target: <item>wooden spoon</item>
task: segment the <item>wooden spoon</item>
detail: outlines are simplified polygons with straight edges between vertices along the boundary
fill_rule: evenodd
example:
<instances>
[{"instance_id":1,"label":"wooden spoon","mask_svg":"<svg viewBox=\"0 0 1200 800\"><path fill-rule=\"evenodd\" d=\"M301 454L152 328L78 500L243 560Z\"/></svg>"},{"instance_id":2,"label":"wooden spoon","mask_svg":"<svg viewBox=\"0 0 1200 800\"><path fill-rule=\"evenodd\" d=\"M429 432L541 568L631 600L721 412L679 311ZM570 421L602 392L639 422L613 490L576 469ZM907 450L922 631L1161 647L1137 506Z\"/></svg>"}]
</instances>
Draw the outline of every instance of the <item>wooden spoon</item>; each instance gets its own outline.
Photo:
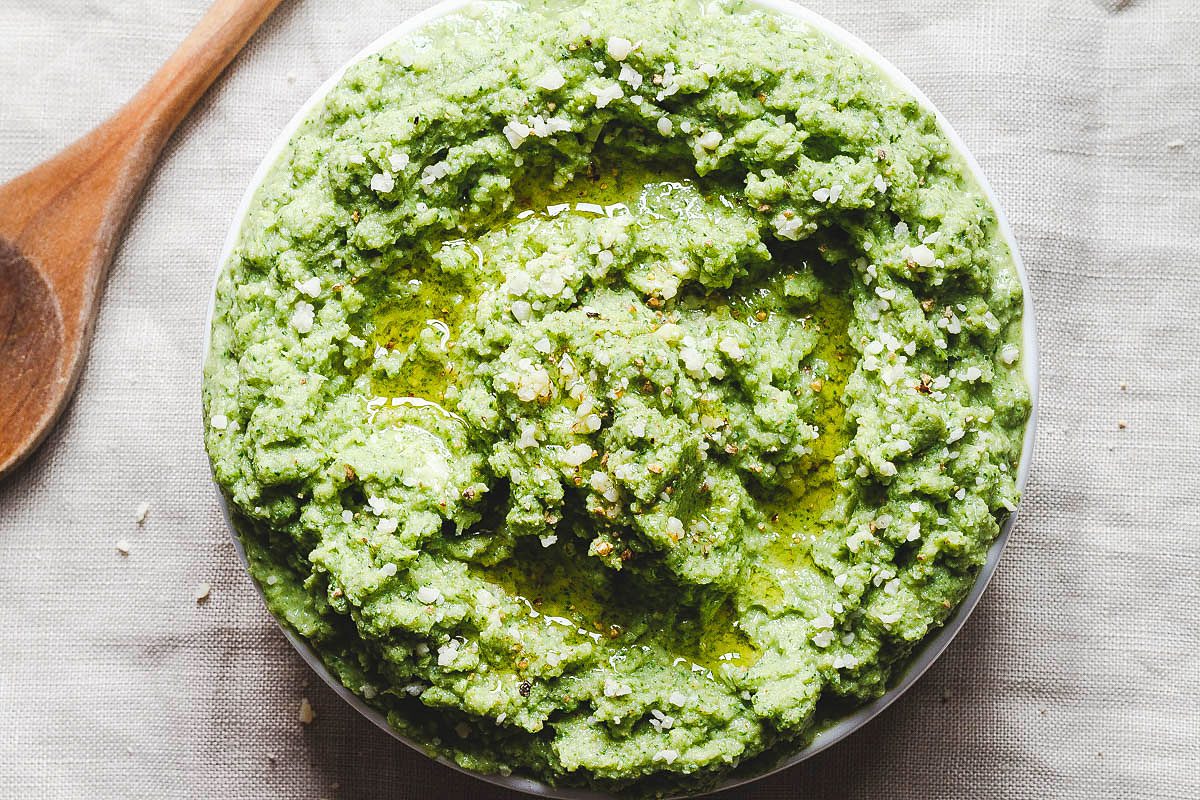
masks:
<instances>
[{"instance_id":1,"label":"wooden spoon","mask_svg":"<svg viewBox=\"0 0 1200 800\"><path fill-rule=\"evenodd\" d=\"M132 207L170 135L219 74L276 7L281 0L216 0L203 19L149 82L128 104L102 125L47 162L0 187L0 478L11 472L39 444L67 404L83 364L107 268Z\"/></svg>"}]
</instances>

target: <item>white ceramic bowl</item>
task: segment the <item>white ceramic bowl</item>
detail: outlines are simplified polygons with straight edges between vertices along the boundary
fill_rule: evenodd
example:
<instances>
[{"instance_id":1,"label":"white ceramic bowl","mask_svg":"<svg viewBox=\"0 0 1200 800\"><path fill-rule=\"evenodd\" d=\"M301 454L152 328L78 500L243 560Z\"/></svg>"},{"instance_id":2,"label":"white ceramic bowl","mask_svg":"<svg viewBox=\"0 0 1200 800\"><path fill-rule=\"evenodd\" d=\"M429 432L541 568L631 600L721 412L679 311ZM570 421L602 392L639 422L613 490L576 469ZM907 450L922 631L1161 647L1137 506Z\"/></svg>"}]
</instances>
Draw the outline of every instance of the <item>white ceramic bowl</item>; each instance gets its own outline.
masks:
<instances>
[{"instance_id":1,"label":"white ceramic bowl","mask_svg":"<svg viewBox=\"0 0 1200 800\"><path fill-rule=\"evenodd\" d=\"M1024 294L1022 363L1031 394L1032 410L1026 429L1017 480L1022 491L1028 478L1035 436L1038 391L1036 327L1030 287L1010 226L981 169L951 126L920 89L875 50L846 30L803 6L784 0L753 0L756 6L802 21L878 67L893 83L934 114L947 138L964 159L997 215L1001 234L1011 251ZM913 685L944 651L968 619L992 577L1016 519L1015 511L1003 525L971 590L946 624L919 646L899 680L879 698L852 711L817 734L808 745L768 769L753 775L731 777L709 791L727 790L757 780L794 765L837 743L878 715ZM254 195L302 122L309 116L352 65L435 20L470 4L474 0L445 0L403 22L359 52L314 92L282 131L260 165L233 220L216 270L218 275L231 256ZM422 754L428 753L421 745L390 727L382 713L366 704L333 676L307 641L281 623L282 632L312 669L340 696L371 722ZM554 787L540 781L516 775L483 774L467 770L442 756L435 760L451 768L505 788L543 797L567 800L603 800L611 795L589 790ZM217 492L238 553L247 570L249 565L233 524L228 503L218 487ZM215 283L209 307L204 353L206 358L215 300Z\"/></svg>"}]
</instances>

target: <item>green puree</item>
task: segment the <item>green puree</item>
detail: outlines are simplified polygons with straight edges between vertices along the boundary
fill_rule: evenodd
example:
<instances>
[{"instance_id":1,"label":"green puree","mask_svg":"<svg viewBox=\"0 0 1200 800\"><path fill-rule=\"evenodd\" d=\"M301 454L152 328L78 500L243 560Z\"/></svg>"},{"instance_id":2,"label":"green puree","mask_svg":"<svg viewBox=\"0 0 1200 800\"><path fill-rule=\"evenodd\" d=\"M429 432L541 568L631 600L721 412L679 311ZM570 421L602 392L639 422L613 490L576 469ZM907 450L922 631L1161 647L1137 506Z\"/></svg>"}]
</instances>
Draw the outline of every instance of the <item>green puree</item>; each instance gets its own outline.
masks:
<instances>
[{"instance_id":1,"label":"green puree","mask_svg":"<svg viewBox=\"0 0 1200 800\"><path fill-rule=\"evenodd\" d=\"M966 593L1017 496L1015 474L1030 402L1021 371L1021 289L991 208L929 114L858 59L798 23L736 5L588 0L579 6L481 4L357 63L300 128L258 192L219 284L204 386L207 447L269 608L310 643L336 675L406 734L470 768L645 793L695 789L795 748L843 709L881 695L920 642L943 623Z\"/></svg>"}]
</instances>

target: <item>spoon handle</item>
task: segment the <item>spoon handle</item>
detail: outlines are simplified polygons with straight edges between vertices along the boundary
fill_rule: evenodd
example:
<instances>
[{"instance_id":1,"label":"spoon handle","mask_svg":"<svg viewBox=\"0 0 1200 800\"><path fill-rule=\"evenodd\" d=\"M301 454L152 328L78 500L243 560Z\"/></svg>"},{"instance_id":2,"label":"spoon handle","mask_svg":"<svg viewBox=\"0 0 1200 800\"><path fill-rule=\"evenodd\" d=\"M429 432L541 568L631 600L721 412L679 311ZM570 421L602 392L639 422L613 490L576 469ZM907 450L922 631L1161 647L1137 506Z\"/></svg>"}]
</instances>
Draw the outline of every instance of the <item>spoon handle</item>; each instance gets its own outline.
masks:
<instances>
[{"instance_id":1,"label":"spoon handle","mask_svg":"<svg viewBox=\"0 0 1200 800\"><path fill-rule=\"evenodd\" d=\"M68 346L90 326L95 298L130 209L155 166L161 150L180 122L281 0L216 0L182 44L136 95L105 122L44 163L0 188L0 205L8 214L0 223L0 233L37 261L39 269L60 298L68 298L64 312L65 339ZM73 231L73 236L46 237L43 232L49 227Z\"/></svg>"},{"instance_id":2,"label":"spoon handle","mask_svg":"<svg viewBox=\"0 0 1200 800\"><path fill-rule=\"evenodd\" d=\"M208 88L282 0L216 0L205 15L172 55L143 88L116 116L129 124L140 125L145 135L145 146L152 148L146 155L153 157Z\"/></svg>"}]
</instances>

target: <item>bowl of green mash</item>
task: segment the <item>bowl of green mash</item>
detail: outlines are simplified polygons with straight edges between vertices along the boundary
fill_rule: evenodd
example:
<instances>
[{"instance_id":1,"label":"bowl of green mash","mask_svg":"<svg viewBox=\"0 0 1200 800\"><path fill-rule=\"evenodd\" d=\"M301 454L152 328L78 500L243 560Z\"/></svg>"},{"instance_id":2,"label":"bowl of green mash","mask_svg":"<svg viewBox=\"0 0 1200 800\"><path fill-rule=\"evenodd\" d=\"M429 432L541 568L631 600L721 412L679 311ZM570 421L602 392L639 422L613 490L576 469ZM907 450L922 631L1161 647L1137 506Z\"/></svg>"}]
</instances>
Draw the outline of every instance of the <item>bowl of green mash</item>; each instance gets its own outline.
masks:
<instances>
[{"instance_id":1,"label":"bowl of green mash","mask_svg":"<svg viewBox=\"0 0 1200 800\"><path fill-rule=\"evenodd\" d=\"M548 797L687 796L737 785L799 762L850 734L902 694L949 644L986 588L1010 531L1030 463L1036 401L1036 345L1031 300L1012 234L975 161L925 96L881 56L832 23L790 2L509 2L439 3L373 43L318 90L278 138L235 216L214 289L202 390L206 449L241 558L287 638L336 692L378 726L441 762L502 786Z\"/></svg>"}]
</instances>

